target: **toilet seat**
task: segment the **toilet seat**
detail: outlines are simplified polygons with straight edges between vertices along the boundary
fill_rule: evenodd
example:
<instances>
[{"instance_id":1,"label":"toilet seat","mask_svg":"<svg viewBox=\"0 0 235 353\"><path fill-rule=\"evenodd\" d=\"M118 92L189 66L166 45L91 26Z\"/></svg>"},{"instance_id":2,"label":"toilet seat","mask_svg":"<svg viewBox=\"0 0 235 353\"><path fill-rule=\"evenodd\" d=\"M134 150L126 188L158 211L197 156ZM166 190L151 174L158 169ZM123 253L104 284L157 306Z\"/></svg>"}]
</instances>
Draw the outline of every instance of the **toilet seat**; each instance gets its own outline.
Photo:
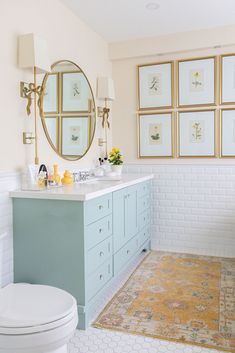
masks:
<instances>
[{"instance_id":1,"label":"toilet seat","mask_svg":"<svg viewBox=\"0 0 235 353\"><path fill-rule=\"evenodd\" d=\"M53 330L72 321L77 314L76 300L68 293L58 288L42 285L20 284L11 284L0 290L0 334L7 335L18 335L29 334Z\"/></svg>"}]
</instances>

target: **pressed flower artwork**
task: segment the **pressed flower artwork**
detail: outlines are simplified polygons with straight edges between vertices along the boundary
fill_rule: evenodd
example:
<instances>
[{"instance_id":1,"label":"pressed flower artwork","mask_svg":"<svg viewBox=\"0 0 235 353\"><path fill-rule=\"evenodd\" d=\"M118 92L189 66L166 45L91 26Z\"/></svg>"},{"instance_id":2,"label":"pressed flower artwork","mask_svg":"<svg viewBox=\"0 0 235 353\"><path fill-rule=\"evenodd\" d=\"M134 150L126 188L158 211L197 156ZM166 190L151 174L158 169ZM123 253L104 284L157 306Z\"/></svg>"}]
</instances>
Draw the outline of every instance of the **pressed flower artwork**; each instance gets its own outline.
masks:
<instances>
[{"instance_id":1,"label":"pressed flower artwork","mask_svg":"<svg viewBox=\"0 0 235 353\"><path fill-rule=\"evenodd\" d=\"M149 127L149 143L153 145L160 144L162 144L162 124L160 123L158 124L150 124Z\"/></svg>"},{"instance_id":2,"label":"pressed flower artwork","mask_svg":"<svg viewBox=\"0 0 235 353\"><path fill-rule=\"evenodd\" d=\"M200 70L191 70L190 73L190 78L189 83L190 81L190 91L193 92L202 92L204 89L204 79L203 70L199 69Z\"/></svg>"},{"instance_id":3,"label":"pressed flower artwork","mask_svg":"<svg viewBox=\"0 0 235 353\"><path fill-rule=\"evenodd\" d=\"M195 120L190 122L190 132L191 142L194 143L200 143L204 142L204 136L205 136L204 132L205 126L204 121Z\"/></svg>"},{"instance_id":4,"label":"pressed flower artwork","mask_svg":"<svg viewBox=\"0 0 235 353\"><path fill-rule=\"evenodd\" d=\"M158 95L162 94L162 77L161 73L158 73L154 74L150 74L148 78L149 95Z\"/></svg>"}]
</instances>

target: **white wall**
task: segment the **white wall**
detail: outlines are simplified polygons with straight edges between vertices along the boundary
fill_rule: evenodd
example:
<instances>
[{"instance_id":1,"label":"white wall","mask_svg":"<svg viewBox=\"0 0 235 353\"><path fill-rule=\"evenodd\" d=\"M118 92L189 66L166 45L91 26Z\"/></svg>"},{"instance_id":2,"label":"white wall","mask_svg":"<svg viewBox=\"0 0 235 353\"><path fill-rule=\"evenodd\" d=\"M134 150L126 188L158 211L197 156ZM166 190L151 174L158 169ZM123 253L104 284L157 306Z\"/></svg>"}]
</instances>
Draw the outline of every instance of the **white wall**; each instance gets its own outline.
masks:
<instances>
[{"instance_id":1,"label":"white wall","mask_svg":"<svg viewBox=\"0 0 235 353\"><path fill-rule=\"evenodd\" d=\"M20 178L19 174L14 172L6 173L0 172L0 235L6 235L2 241L0 239L0 287L12 282L13 278L13 243L12 220L12 204L8 194L10 190L14 190L19 187L20 182Z\"/></svg>"},{"instance_id":2,"label":"white wall","mask_svg":"<svg viewBox=\"0 0 235 353\"><path fill-rule=\"evenodd\" d=\"M96 82L97 76L111 76L111 66L108 56L108 48L105 41L82 22L58 0L0 0L0 25L1 51L0 60L2 71L0 86L0 99L1 105L0 124L0 170L13 170L21 168L26 164L33 161L34 146L26 146L22 144L22 132L32 126L33 120L26 117L26 101L19 97L19 81L32 81L32 74L17 68L17 35L33 32L45 39L48 45L51 63L61 59L69 59L78 64L85 72L90 82L95 95L96 93ZM54 153L46 139L39 121L39 152L40 162L52 164L56 162L65 165L66 163ZM97 145L97 138L101 136L100 120L92 147L86 157L75 163L79 167L88 166L98 157L99 149Z\"/></svg>"},{"instance_id":3,"label":"white wall","mask_svg":"<svg viewBox=\"0 0 235 353\"><path fill-rule=\"evenodd\" d=\"M234 26L229 29L225 28L187 33L120 43L114 43L110 45L110 51L113 61L113 74L116 92L116 99L113 105L113 145L121 149L128 170L135 172L154 172L152 225L153 247L155 249L224 256L235 256L235 195L234 191L235 185L235 159L187 159L138 159L137 126L137 65L165 61L235 52L233 41ZM207 49L210 45L221 44L225 47ZM177 48L182 51L177 53Z\"/></svg>"}]
</instances>

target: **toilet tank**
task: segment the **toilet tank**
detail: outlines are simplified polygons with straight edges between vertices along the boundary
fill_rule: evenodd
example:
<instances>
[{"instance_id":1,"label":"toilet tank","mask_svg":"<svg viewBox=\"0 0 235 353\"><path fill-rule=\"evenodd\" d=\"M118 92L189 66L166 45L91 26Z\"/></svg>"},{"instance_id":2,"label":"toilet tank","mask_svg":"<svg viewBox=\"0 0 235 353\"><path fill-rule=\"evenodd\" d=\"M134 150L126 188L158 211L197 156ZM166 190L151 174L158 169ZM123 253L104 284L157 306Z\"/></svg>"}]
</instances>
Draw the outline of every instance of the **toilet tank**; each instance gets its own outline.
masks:
<instances>
[{"instance_id":1,"label":"toilet tank","mask_svg":"<svg viewBox=\"0 0 235 353\"><path fill-rule=\"evenodd\" d=\"M6 232L4 233L0 233L0 288L2 287L3 283L2 284L3 272L3 252L4 244L4 240L7 234Z\"/></svg>"}]
</instances>

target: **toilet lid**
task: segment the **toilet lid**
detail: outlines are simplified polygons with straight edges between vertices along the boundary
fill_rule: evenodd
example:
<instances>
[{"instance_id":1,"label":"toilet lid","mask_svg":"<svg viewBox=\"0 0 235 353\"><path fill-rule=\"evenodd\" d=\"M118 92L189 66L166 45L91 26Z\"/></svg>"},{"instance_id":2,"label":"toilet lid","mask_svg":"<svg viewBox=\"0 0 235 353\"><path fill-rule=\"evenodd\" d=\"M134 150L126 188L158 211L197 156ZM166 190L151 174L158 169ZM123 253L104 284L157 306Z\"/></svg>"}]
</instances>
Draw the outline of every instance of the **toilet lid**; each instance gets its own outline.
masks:
<instances>
[{"instance_id":1,"label":"toilet lid","mask_svg":"<svg viewBox=\"0 0 235 353\"><path fill-rule=\"evenodd\" d=\"M50 323L54 321L59 320L68 315L76 309L76 301L73 296L63 290L53 287L41 285L17 284L11 284L0 290L0 327L18 328L23 327L37 326Z\"/></svg>"}]
</instances>

